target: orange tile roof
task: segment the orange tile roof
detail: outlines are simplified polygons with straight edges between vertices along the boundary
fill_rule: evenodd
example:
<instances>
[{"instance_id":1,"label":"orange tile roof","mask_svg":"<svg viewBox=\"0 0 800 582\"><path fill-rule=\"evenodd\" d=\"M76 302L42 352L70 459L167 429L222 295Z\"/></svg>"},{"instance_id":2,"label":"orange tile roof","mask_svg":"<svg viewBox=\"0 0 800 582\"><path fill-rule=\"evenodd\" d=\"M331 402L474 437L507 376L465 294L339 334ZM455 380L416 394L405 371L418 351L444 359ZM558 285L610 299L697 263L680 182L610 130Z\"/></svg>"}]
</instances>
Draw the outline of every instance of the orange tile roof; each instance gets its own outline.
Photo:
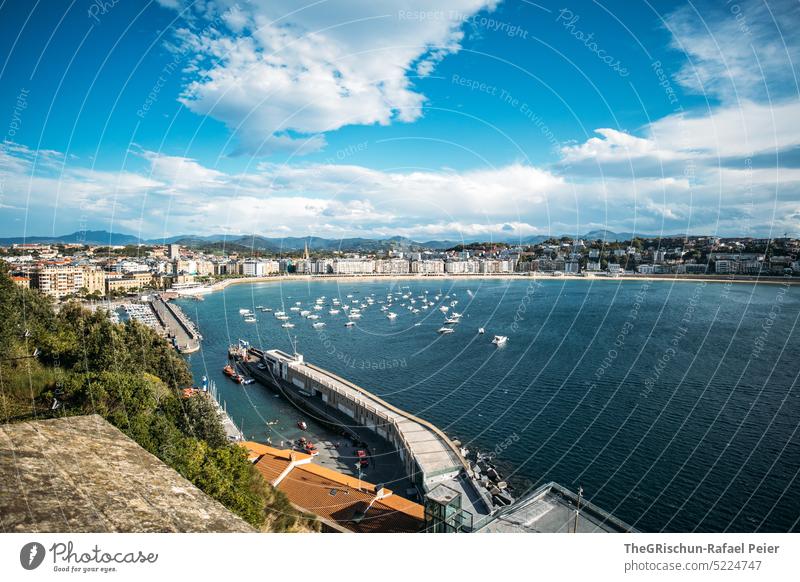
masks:
<instances>
[{"instance_id":1,"label":"orange tile roof","mask_svg":"<svg viewBox=\"0 0 800 582\"><path fill-rule=\"evenodd\" d=\"M265 455L270 455L282 459L289 460L291 454L293 454L296 461L300 461L310 459L311 455L289 449L280 449L267 445L252 441L244 441L239 444L248 450L250 460L258 459Z\"/></svg>"},{"instance_id":2,"label":"orange tile roof","mask_svg":"<svg viewBox=\"0 0 800 582\"><path fill-rule=\"evenodd\" d=\"M311 463L294 468L283 480L278 488L285 493L293 504L351 531L360 532L412 532L421 531L423 524L423 507L408 500L396 504L397 498L390 502L394 495L375 501L374 485L362 481L362 490L357 489L359 480Z\"/></svg>"},{"instance_id":3,"label":"orange tile roof","mask_svg":"<svg viewBox=\"0 0 800 582\"><path fill-rule=\"evenodd\" d=\"M384 498L375 501L375 485L314 463L310 455L286 449L282 450L255 442L242 442L242 446L247 447L251 459L258 459L254 465L271 484L290 464L290 455L294 455L295 460L305 462L296 466L282 479L277 488L286 494L294 505L342 528L358 532L416 532L422 529L424 518L423 506L393 494L390 489L384 489Z\"/></svg>"},{"instance_id":4,"label":"orange tile roof","mask_svg":"<svg viewBox=\"0 0 800 582\"><path fill-rule=\"evenodd\" d=\"M279 476L288 468L291 463L290 459L286 459L266 454L265 454L255 463L255 467L261 472L264 477L269 483L274 485Z\"/></svg>"}]
</instances>

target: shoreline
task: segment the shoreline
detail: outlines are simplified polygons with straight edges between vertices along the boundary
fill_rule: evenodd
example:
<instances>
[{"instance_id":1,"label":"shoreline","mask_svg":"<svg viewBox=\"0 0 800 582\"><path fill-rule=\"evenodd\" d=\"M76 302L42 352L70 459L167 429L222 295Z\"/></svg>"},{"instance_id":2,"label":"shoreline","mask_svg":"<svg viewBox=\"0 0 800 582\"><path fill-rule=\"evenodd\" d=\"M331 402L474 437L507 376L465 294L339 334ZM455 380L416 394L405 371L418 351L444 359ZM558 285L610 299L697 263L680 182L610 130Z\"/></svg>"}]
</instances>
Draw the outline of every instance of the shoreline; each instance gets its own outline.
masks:
<instances>
[{"instance_id":1,"label":"shoreline","mask_svg":"<svg viewBox=\"0 0 800 582\"><path fill-rule=\"evenodd\" d=\"M599 276L564 275L554 276L548 275L520 274L503 273L505 274L462 274L424 275L412 274L382 275L378 274L360 275L280 275L260 277L243 277L222 280L206 286L206 293L221 291L231 285L293 281L358 281L362 282L388 280L450 281L457 280L518 280L547 281L622 282L686 282L755 284L780 285L800 285L800 277L773 276L767 277L743 276L733 276L683 275L679 276L669 275L660 276L646 275L631 275L615 277ZM184 296L199 295L204 293L184 294Z\"/></svg>"}]
</instances>

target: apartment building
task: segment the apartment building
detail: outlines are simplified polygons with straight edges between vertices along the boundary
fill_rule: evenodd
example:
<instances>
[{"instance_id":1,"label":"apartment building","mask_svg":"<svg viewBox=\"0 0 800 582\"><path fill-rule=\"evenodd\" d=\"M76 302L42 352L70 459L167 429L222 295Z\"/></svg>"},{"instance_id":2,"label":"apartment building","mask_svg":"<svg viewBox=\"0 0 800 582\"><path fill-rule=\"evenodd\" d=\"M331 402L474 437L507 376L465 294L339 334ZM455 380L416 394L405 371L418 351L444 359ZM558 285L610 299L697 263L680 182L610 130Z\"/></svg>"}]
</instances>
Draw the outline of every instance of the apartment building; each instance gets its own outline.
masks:
<instances>
[{"instance_id":1,"label":"apartment building","mask_svg":"<svg viewBox=\"0 0 800 582\"><path fill-rule=\"evenodd\" d=\"M79 293L84 286L85 269L83 267L70 265L42 265L33 269L30 274L30 281L31 287L39 290L44 294L59 299L71 295Z\"/></svg>"}]
</instances>

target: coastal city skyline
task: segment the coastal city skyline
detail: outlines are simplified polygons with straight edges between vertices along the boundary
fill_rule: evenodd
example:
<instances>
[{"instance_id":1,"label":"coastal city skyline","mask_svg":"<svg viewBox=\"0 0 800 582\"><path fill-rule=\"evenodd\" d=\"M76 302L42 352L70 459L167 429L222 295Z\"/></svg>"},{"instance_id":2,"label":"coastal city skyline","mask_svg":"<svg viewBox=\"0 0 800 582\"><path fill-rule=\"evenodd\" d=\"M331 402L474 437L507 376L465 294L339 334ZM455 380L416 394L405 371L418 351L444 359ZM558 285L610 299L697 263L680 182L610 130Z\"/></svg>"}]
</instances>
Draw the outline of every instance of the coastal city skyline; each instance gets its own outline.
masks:
<instances>
[{"instance_id":1,"label":"coastal city skyline","mask_svg":"<svg viewBox=\"0 0 800 582\"><path fill-rule=\"evenodd\" d=\"M575 0L565 4L529 0L0 0L0 533L0 570L5 578L113 575L118 580L153 578L246 579L292 568L301 576L339 581L365 571L389 582L422 578L494 581L529 571L540 578L705 580L722 572L740 579L795 580L800 560L800 348L800 0Z\"/></svg>"},{"instance_id":2,"label":"coastal city skyline","mask_svg":"<svg viewBox=\"0 0 800 582\"><path fill-rule=\"evenodd\" d=\"M748 1L727 8L708 1L694 8L677 1L652 7L625 4L626 26L621 30L612 10L585 3L569 8L479 0L452 0L432 10L421 3L357 3L335 9L289 8L280 2L217 2L205 9L165 0L149 4L140 15L129 3L95 3L83 10L28 18L14 5L4 7L2 46L13 58L4 64L0 103L7 114L0 154L3 190L0 231L8 236L54 235L84 229L128 232L149 239L189 232L197 235L262 233L272 237L289 236L491 240L599 230L767 238L799 234L797 155L800 131L792 62L797 60L800 35L794 29L775 34L775 23L798 17L797 3ZM66 83L83 89L68 96L61 88Z\"/></svg>"}]
</instances>

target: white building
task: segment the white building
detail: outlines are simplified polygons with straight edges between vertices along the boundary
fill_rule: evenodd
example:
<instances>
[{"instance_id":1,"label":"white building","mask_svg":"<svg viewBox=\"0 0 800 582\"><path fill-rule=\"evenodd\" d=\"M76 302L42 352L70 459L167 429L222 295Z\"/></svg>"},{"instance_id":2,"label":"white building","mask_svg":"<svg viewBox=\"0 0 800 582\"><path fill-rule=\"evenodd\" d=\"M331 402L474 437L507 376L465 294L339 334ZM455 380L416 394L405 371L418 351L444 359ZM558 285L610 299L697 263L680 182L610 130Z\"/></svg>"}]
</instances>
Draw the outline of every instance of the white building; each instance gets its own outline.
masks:
<instances>
[{"instance_id":1,"label":"white building","mask_svg":"<svg viewBox=\"0 0 800 582\"><path fill-rule=\"evenodd\" d=\"M246 260L243 264L243 275L248 276L263 277L272 274L278 273L279 265L277 261L271 260Z\"/></svg>"},{"instance_id":2,"label":"white building","mask_svg":"<svg viewBox=\"0 0 800 582\"><path fill-rule=\"evenodd\" d=\"M425 260L419 260L411 262L411 267L412 273L425 274L444 274L444 261L440 259L427 259Z\"/></svg>"},{"instance_id":3,"label":"white building","mask_svg":"<svg viewBox=\"0 0 800 582\"><path fill-rule=\"evenodd\" d=\"M349 275L370 274L374 274L375 270L375 261L371 259L357 258L352 258L334 259L332 267L333 267L333 273L339 275Z\"/></svg>"},{"instance_id":4,"label":"white building","mask_svg":"<svg viewBox=\"0 0 800 582\"><path fill-rule=\"evenodd\" d=\"M375 272L379 274L408 274L410 271L410 264L409 260L401 258L394 258L386 260L379 260L375 261Z\"/></svg>"}]
</instances>

